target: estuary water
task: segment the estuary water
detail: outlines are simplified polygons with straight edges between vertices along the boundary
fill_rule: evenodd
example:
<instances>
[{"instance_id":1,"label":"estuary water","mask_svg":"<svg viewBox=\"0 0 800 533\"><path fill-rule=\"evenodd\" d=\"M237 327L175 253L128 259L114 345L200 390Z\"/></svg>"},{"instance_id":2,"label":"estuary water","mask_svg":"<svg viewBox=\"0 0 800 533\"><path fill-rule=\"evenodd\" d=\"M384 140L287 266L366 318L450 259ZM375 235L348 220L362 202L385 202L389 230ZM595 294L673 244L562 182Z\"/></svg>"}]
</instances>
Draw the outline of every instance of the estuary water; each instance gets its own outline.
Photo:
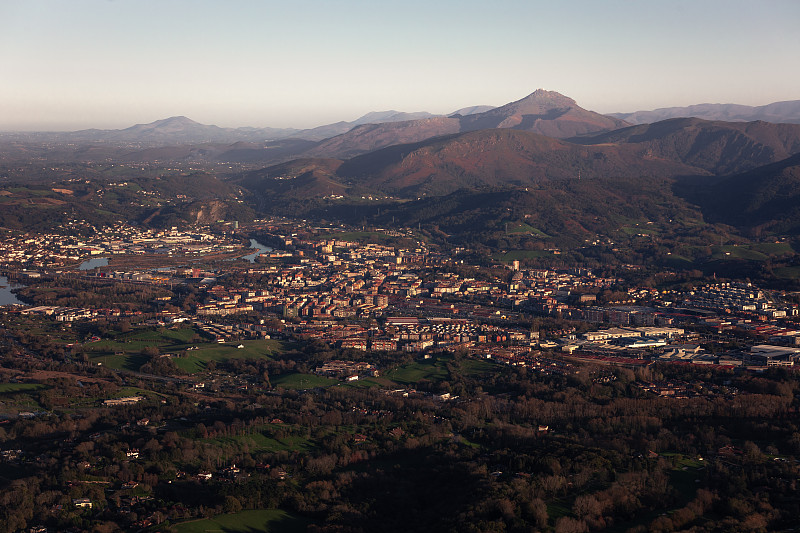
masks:
<instances>
[{"instance_id":1,"label":"estuary water","mask_svg":"<svg viewBox=\"0 0 800 533\"><path fill-rule=\"evenodd\" d=\"M255 263L256 258L261 254L267 252L273 251L273 249L258 242L254 239L250 239L250 249L257 249L254 253L241 257L247 260L252 263Z\"/></svg>"},{"instance_id":2,"label":"estuary water","mask_svg":"<svg viewBox=\"0 0 800 533\"><path fill-rule=\"evenodd\" d=\"M93 258L85 261L79 265L79 270L85 271L86 270L91 270L97 267L103 267L108 266L110 260L106 257L100 257L98 258Z\"/></svg>"},{"instance_id":3,"label":"estuary water","mask_svg":"<svg viewBox=\"0 0 800 533\"><path fill-rule=\"evenodd\" d=\"M0 305L8 305L12 304L25 305L19 300L18 300L12 291L12 289L20 287L21 285L9 283L9 280L4 276L0 276Z\"/></svg>"}]
</instances>

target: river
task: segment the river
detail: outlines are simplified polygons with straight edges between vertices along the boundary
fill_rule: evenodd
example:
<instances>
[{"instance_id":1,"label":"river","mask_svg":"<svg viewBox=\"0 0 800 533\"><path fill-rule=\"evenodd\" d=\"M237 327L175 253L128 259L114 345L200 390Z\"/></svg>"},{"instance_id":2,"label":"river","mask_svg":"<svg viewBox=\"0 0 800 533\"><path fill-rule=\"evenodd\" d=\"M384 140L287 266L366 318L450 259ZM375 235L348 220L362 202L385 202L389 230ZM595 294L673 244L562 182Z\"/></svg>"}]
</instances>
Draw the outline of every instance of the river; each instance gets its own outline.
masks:
<instances>
[{"instance_id":1,"label":"river","mask_svg":"<svg viewBox=\"0 0 800 533\"><path fill-rule=\"evenodd\" d=\"M21 287L21 285L10 283L8 279L4 276L0 276L0 305L8 305L12 304L25 305L24 303L17 299L12 290L12 289Z\"/></svg>"},{"instance_id":2,"label":"river","mask_svg":"<svg viewBox=\"0 0 800 533\"><path fill-rule=\"evenodd\" d=\"M258 242L254 239L250 239L250 249L256 249L256 252L245 256L241 259L245 259L252 263L255 263L256 258L263 253L273 251L273 248L264 245Z\"/></svg>"},{"instance_id":3,"label":"river","mask_svg":"<svg viewBox=\"0 0 800 533\"><path fill-rule=\"evenodd\" d=\"M103 267L108 266L110 260L106 257L100 257L98 258L93 258L85 261L79 265L79 270L85 271L87 270L91 270L98 267Z\"/></svg>"}]
</instances>

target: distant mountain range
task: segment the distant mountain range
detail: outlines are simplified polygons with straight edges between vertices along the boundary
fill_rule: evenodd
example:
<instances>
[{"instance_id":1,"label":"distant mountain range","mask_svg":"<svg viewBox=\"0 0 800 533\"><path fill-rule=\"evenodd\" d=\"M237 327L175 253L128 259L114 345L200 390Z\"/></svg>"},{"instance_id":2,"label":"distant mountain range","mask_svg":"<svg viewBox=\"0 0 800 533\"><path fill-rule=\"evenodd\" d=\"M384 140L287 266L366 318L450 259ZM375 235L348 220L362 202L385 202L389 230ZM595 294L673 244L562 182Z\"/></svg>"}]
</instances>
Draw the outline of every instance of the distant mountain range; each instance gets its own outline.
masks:
<instances>
[{"instance_id":1,"label":"distant mountain range","mask_svg":"<svg viewBox=\"0 0 800 533\"><path fill-rule=\"evenodd\" d=\"M146 147L159 147L192 144L230 144L240 142L264 143L289 139L319 142L326 141L316 149L304 155L346 157L398 143L420 141L434 136L493 128L521 129L561 138L612 130L627 125L624 121L582 109L573 100L558 93L539 89L527 97L497 108L489 106L474 106L460 109L449 115L434 115L426 112L406 113L393 110L369 113L351 122L340 122L304 130L288 128L226 128L201 124L182 116L168 118L148 124L140 124L118 130L103 130L93 129L70 132L30 133L4 137L31 141L44 140L51 142L124 144Z\"/></svg>"},{"instance_id":2,"label":"distant mountain range","mask_svg":"<svg viewBox=\"0 0 800 533\"><path fill-rule=\"evenodd\" d=\"M499 220L519 220L520 213L545 233L578 236L618 228L624 219L672 221L676 212L690 226L712 221L750 231L786 231L800 234L800 161L800 102L783 102L755 108L744 106L698 106L651 112L720 114L729 120L682 117L641 124L628 123L645 119L644 112L613 117L582 109L571 97L540 89L521 99L499 107L472 106L446 116L390 110L366 114L358 119L305 130L261 128L223 128L203 125L181 116L119 130L89 130L59 134L0 135L0 162L11 168L19 161L161 163L224 163L232 174L222 177L252 192L252 198L262 212L356 221L369 217L376 223L384 224L396 217L407 222L413 220L468 234L481 224L495 229ZM755 112L760 120L743 121ZM798 123L787 123L795 115Z\"/></svg>"},{"instance_id":3,"label":"distant mountain range","mask_svg":"<svg viewBox=\"0 0 800 533\"><path fill-rule=\"evenodd\" d=\"M800 125L788 124L710 122L697 119L675 119L651 125L633 126L594 136L574 138L568 141L531 132L500 128L440 136L413 143L397 144L349 158L303 159L252 172L245 186L255 190L271 189L271 193L310 196L317 194L322 196L351 187L405 197L448 194L460 188L505 187L531 187L543 181L566 179L585 179L646 176L664 178L683 176L722 176L745 171L781 160L800 151ZM302 178L303 187L297 187L297 178Z\"/></svg>"},{"instance_id":4,"label":"distant mountain range","mask_svg":"<svg viewBox=\"0 0 800 533\"><path fill-rule=\"evenodd\" d=\"M389 123L418 120L439 116L426 112L402 112L390 110L379 112L370 112L351 122L342 121L309 129L257 127L226 128L198 123L184 116L176 116L145 124L139 124L123 129L107 130L91 129L68 132L51 132L5 133L0 138L29 141L135 144L150 147L155 147L187 144L253 142L275 141L289 138L310 141L320 141L346 132L358 126L368 124ZM485 111L494 108L490 106L475 106L456 110L453 114L468 115Z\"/></svg>"},{"instance_id":5,"label":"distant mountain range","mask_svg":"<svg viewBox=\"0 0 800 533\"><path fill-rule=\"evenodd\" d=\"M350 157L397 144L417 142L443 135L490 129L511 129L528 131L556 138L563 138L608 131L627 126L626 122L583 109L573 100L558 93L540 89L524 98L500 107L467 115L455 114L449 117L439 117L400 122L371 124L356 127L346 133L324 141L320 145L305 152L304 156L319 157Z\"/></svg>"},{"instance_id":6,"label":"distant mountain range","mask_svg":"<svg viewBox=\"0 0 800 533\"><path fill-rule=\"evenodd\" d=\"M762 121L776 123L800 123L800 100L773 103L761 106L750 106L734 104L701 104L684 107L670 107L647 111L638 111L631 113L611 113L610 116L623 120L632 124L652 123L668 119L693 117L707 120L738 121L748 122L753 121Z\"/></svg>"},{"instance_id":7,"label":"distant mountain range","mask_svg":"<svg viewBox=\"0 0 800 533\"><path fill-rule=\"evenodd\" d=\"M431 224L465 239L471 231L500 231L497 220L519 220L519 212L545 233L577 239L618 229L625 220L668 222L673 219L717 221L752 232L756 227L800 233L800 161L800 124L738 123L685 118L623 128L594 135L559 139L530 131L496 128L444 135L411 143L393 145L348 158L302 158L247 173L235 182L254 193L262 208L275 213L337 218L370 217L375 223L386 224L393 219ZM370 212L361 198L383 199Z\"/></svg>"},{"instance_id":8,"label":"distant mountain range","mask_svg":"<svg viewBox=\"0 0 800 533\"><path fill-rule=\"evenodd\" d=\"M707 104L603 115L580 108L574 100L558 93L539 89L525 98L497 107L481 105L462 108L447 115L438 115L425 112L403 112L392 110L368 113L352 121L343 121L308 129L259 127L228 128L202 124L182 116L172 117L146 124L139 124L123 129L109 130L91 129L69 132L2 133L0 139L13 141L124 144L145 147L158 147L191 144L231 144L239 142L262 143L288 139L328 143L305 155L346 157L396 143L421 141L432 136L495 128L506 128L526 130L557 138L568 138L618 129L625 126L653 123L673 118L700 118L706 120L748 122L757 120L774 123L800 123L800 100L781 102L756 107L734 104ZM331 139L348 133L347 139Z\"/></svg>"},{"instance_id":9,"label":"distant mountain range","mask_svg":"<svg viewBox=\"0 0 800 533\"><path fill-rule=\"evenodd\" d=\"M57 141L62 140L72 142L135 143L145 146L161 146L183 144L214 143L230 143L240 141L263 141L267 139L283 138L291 136L299 131L294 129L268 128L224 128L213 125L204 125L183 116L176 116L146 124L139 124L120 130L105 130L91 129L72 132L43 134Z\"/></svg>"},{"instance_id":10,"label":"distant mountain range","mask_svg":"<svg viewBox=\"0 0 800 533\"><path fill-rule=\"evenodd\" d=\"M163 161L248 163L266 165L301 157L347 158L397 144L417 142L444 135L487 129L511 129L529 131L557 138L563 138L605 132L629 125L623 121L583 109L571 99L558 93L540 89L524 98L497 108L478 106L463 108L448 116L436 116L426 112L412 113L392 111L369 113L352 122L341 122L307 130L264 128L225 128L200 124L185 117L175 117L119 130L85 130L63 133L37 133L0 136L0 141L5 140L17 143L1 154L12 161L16 150L26 159L44 142L59 144L65 161L94 161L112 158L130 162ZM72 157L65 145L71 145Z\"/></svg>"}]
</instances>

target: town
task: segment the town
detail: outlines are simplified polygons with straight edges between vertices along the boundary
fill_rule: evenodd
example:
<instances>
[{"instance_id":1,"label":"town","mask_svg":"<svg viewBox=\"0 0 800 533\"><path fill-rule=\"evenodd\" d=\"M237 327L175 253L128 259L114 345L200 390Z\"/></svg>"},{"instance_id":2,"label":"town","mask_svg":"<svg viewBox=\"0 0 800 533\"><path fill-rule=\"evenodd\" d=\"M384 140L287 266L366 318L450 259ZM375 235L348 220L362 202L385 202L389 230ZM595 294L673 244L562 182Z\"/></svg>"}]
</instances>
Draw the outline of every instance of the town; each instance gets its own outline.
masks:
<instances>
[{"instance_id":1,"label":"town","mask_svg":"<svg viewBox=\"0 0 800 533\"><path fill-rule=\"evenodd\" d=\"M77 219L45 234L15 231L3 239L0 261L0 344L3 350L0 390L0 471L12 476L28 470L47 481L41 508L8 512L8 524L29 524L28 531L83 531L91 522L137 530L181 532L217 520L286 520L292 532L340 520L328 510L340 496L313 492L326 483L345 491L350 483L335 472L368 467L374 480L386 478L377 457L397 457L433 446L468 462L475 489L489 494L534 478L543 482L530 520L558 531L599 520L574 500L570 514L560 516L550 502L559 501L563 480L541 471L533 448L568 443L557 455L566 463L581 449L576 418L616 448L610 457L631 462L632 472L656 468L660 475L704 476L706 465L742 463L771 454L773 475L786 477L797 468L787 449L720 435L697 448L667 435L685 430L676 422L667 433L651 434L665 422L643 422L642 443L619 441L613 430L616 412L633 421L658 408L677 413L709 408L707 425L724 413L783 416L789 410L791 373L800 361L800 323L797 294L760 288L747 281L707 279L658 287L633 283L624 273L597 275L587 266L536 268L516 260L473 263L470 249L431 244L411 228L386 229L320 225L275 217L248 223L227 221L162 230L126 225L96 226ZM667 485L650 491L681 505L696 505ZM512 460L506 447L522 441L532 454ZM57 436L66 440L57 451L46 443ZM576 473L572 481L586 487L591 480ZM709 490L705 506L724 497ZM472 449L487 450L475 460Z\"/></svg>"},{"instance_id":2,"label":"town","mask_svg":"<svg viewBox=\"0 0 800 533\"><path fill-rule=\"evenodd\" d=\"M304 227L299 237L297 225L276 220L258 222L249 231L273 246L248 245L237 223L185 230L154 231L127 227L93 228L93 238L21 234L4 241L0 268L11 281L34 286L38 280L78 277L89 282L148 284L167 291L155 300L159 308L147 314L148 324L164 326L189 321L221 343L247 338L294 337L319 340L337 348L366 351L441 352L463 350L474 356L522 366L543 353L566 359L592 359L605 364L646 364L656 361L732 366L757 370L772 366L793 366L800 355L800 326L797 297L738 282L709 283L685 292L633 286L616 292L620 279L598 277L585 267L566 270L520 269L519 262L487 268L469 267L456 255L429 250L423 241L411 242L413 248L359 242L341 228ZM46 316L61 323L82 320L125 320L142 314L142 309L80 308L52 305L8 306L4 312L28 316ZM168 289L189 285L201 295L192 305L177 306ZM536 325L546 317L569 324L562 328ZM388 238L412 235L410 229L403 233L376 230L375 234ZM197 268L198 261L214 267Z\"/></svg>"}]
</instances>

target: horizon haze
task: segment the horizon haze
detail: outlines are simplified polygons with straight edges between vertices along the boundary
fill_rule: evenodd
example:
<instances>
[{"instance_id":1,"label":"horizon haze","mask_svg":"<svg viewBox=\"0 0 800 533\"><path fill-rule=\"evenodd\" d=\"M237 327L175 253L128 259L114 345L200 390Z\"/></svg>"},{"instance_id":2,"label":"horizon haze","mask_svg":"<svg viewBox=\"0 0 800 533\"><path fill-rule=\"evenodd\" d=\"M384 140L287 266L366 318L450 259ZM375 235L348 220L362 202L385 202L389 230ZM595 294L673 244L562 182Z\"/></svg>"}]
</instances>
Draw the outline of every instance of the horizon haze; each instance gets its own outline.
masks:
<instances>
[{"instance_id":1,"label":"horizon haze","mask_svg":"<svg viewBox=\"0 0 800 533\"><path fill-rule=\"evenodd\" d=\"M64 131L123 128L178 115L222 127L309 128L341 121L351 121L369 112L387 110L442 114L473 105L504 105L541 86L570 96L586 109L602 113L616 113L713 102L756 106L799 98L800 75L791 66L800 48L795 22L800 18L800 3L779 0L765 5L742 1L676 2L671 4L575 1L556 5L515 0L500 3L491 10L477 1L404 4L402 10L360 1L333 4L309 0L289 4L243 0L231 3L178 0L169 3L86 0L23 2L2 0L0 29L6 83L0 87L0 131Z\"/></svg>"}]
</instances>

